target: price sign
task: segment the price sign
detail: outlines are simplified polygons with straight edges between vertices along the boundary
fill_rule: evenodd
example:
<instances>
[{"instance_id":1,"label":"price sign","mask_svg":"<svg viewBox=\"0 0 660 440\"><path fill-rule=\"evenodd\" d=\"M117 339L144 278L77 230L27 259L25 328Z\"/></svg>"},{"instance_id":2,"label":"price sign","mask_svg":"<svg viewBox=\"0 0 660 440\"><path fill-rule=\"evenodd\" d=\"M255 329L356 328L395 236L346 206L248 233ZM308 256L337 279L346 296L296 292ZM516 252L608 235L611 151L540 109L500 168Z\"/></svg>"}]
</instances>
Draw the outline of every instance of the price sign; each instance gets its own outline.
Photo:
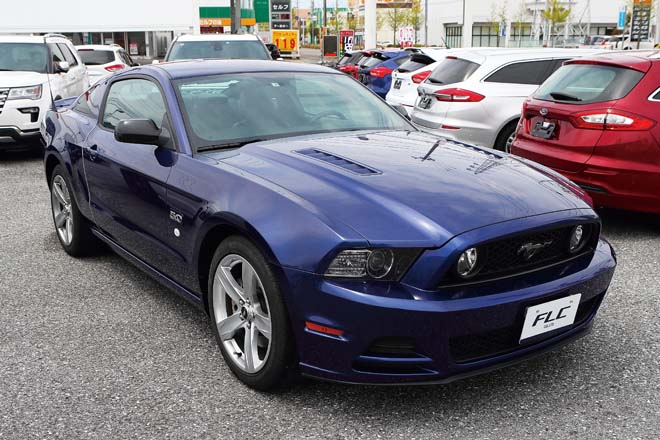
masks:
<instances>
[{"instance_id":1,"label":"price sign","mask_svg":"<svg viewBox=\"0 0 660 440\"><path fill-rule=\"evenodd\" d=\"M285 52L293 52L298 50L298 42L299 38L298 30L272 30L271 33L272 42L277 45L278 49Z\"/></svg>"},{"instance_id":2,"label":"price sign","mask_svg":"<svg viewBox=\"0 0 660 440\"><path fill-rule=\"evenodd\" d=\"M341 55L348 51L353 51L354 34L355 34L353 30L341 30L339 34L339 39L340 49Z\"/></svg>"}]
</instances>

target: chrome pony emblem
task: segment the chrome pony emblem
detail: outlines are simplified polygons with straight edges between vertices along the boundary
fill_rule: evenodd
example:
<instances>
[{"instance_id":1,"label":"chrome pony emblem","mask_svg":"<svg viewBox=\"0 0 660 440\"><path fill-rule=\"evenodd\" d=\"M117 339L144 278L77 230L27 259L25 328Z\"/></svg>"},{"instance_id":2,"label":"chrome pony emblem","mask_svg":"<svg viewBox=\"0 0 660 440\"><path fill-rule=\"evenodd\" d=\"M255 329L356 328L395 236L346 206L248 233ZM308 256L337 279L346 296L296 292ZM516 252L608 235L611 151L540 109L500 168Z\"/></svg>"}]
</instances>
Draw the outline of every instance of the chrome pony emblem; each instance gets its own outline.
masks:
<instances>
[{"instance_id":1,"label":"chrome pony emblem","mask_svg":"<svg viewBox=\"0 0 660 440\"><path fill-rule=\"evenodd\" d=\"M536 255L544 249L551 245L553 242L553 240L549 240L541 243L539 242L533 243L535 242L529 242L524 244L518 249L517 254L522 256L525 261L529 261Z\"/></svg>"}]
</instances>

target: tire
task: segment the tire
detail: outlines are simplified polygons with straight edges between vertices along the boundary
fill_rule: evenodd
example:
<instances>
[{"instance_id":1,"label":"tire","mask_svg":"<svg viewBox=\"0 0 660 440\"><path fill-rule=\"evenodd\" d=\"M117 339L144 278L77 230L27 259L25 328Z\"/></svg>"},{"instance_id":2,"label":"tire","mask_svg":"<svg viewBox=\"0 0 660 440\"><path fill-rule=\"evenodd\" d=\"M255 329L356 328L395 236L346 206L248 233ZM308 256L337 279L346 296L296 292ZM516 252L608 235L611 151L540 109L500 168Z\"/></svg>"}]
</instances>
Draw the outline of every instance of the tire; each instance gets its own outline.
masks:
<instances>
[{"instance_id":1,"label":"tire","mask_svg":"<svg viewBox=\"0 0 660 440\"><path fill-rule=\"evenodd\" d=\"M228 366L235 376L249 387L263 391L289 386L298 377L294 365L294 340L290 329L287 310L276 278L271 268L257 247L248 240L240 236L231 236L223 241L216 250L210 268L208 290L208 304L211 326L224 359ZM248 288L243 280L246 276L250 276L251 281ZM246 346L249 338L250 345ZM269 339L265 335L269 332Z\"/></svg>"},{"instance_id":2,"label":"tire","mask_svg":"<svg viewBox=\"0 0 660 440\"><path fill-rule=\"evenodd\" d=\"M516 131L518 119L507 124L500 132L496 140L494 147L497 150L502 151L508 153L510 152L510 145L509 140L512 141Z\"/></svg>"},{"instance_id":3,"label":"tire","mask_svg":"<svg viewBox=\"0 0 660 440\"><path fill-rule=\"evenodd\" d=\"M90 254L97 248L98 242L92 233L86 220L80 212L77 205L67 173L62 165L57 165L53 171L50 180L51 204L51 210L57 237L63 249L70 255L74 257L82 257Z\"/></svg>"}]
</instances>

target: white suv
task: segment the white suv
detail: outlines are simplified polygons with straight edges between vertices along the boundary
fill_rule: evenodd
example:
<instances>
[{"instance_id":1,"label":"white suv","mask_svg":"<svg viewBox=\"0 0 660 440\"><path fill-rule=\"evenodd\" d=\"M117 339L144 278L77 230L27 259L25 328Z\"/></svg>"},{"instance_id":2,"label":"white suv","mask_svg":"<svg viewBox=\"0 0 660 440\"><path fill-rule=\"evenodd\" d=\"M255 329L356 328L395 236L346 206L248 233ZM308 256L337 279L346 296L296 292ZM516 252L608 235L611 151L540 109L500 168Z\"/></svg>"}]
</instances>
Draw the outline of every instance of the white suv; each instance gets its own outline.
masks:
<instances>
[{"instance_id":1,"label":"white suv","mask_svg":"<svg viewBox=\"0 0 660 440\"><path fill-rule=\"evenodd\" d=\"M75 46L83 62L87 67L89 77L92 84L96 83L102 78L116 71L123 70L130 67L139 65L130 56L120 45L116 44L110 45L89 45Z\"/></svg>"},{"instance_id":2,"label":"white suv","mask_svg":"<svg viewBox=\"0 0 660 440\"><path fill-rule=\"evenodd\" d=\"M536 49L457 49L444 59L418 88L418 97L411 115L412 121L423 129L451 139L507 151L514 137L524 99L532 93L566 60L603 52L598 49Z\"/></svg>"},{"instance_id":3,"label":"white suv","mask_svg":"<svg viewBox=\"0 0 660 440\"><path fill-rule=\"evenodd\" d=\"M272 60L269 50L258 36L249 34L206 34L204 35L183 35L176 38L171 44L165 57L164 61L169 61L195 59L245 59Z\"/></svg>"},{"instance_id":4,"label":"white suv","mask_svg":"<svg viewBox=\"0 0 660 440\"><path fill-rule=\"evenodd\" d=\"M40 125L46 112L54 100L78 96L90 85L85 67L71 42L61 35L49 34L45 36L0 36L0 149L16 148L16 142L41 140Z\"/></svg>"}]
</instances>

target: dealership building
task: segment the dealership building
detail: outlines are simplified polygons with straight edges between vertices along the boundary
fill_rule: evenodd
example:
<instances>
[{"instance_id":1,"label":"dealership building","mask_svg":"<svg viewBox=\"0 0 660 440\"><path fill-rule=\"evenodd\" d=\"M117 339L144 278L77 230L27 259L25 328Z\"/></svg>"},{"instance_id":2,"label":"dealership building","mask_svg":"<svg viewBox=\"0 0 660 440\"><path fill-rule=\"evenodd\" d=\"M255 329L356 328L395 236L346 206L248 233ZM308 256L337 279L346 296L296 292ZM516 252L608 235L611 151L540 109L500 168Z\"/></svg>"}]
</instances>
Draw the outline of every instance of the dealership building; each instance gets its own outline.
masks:
<instances>
[{"instance_id":1,"label":"dealership building","mask_svg":"<svg viewBox=\"0 0 660 440\"><path fill-rule=\"evenodd\" d=\"M60 33L66 35L76 44L119 44L134 56L152 58L164 56L169 44L176 35L195 33L215 33L228 32L230 28L230 0L111 0L28 0L3 3L1 33L35 34L46 33ZM241 24L246 32L256 31L260 23L268 24L270 17L270 0L241 0Z\"/></svg>"}]
</instances>

